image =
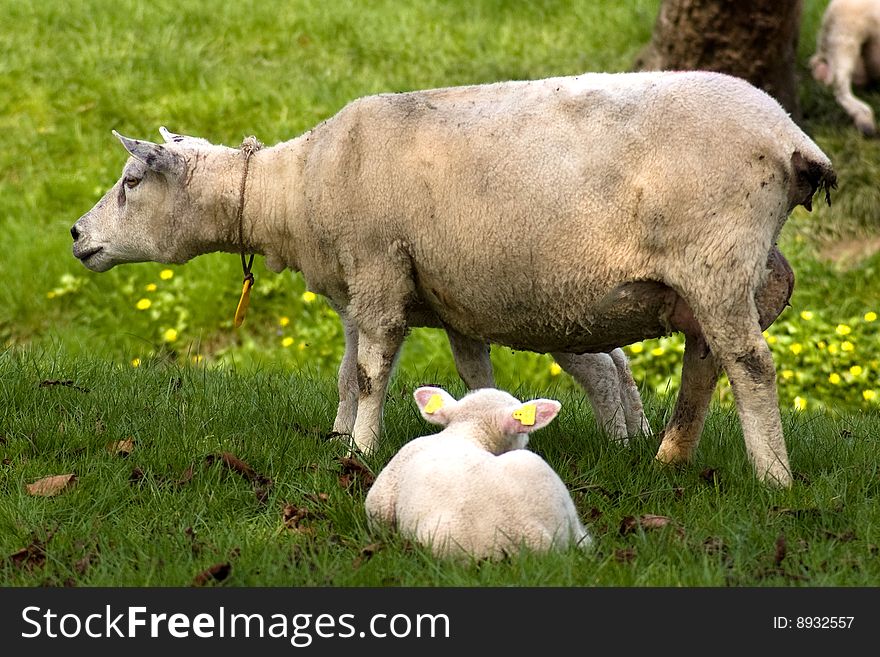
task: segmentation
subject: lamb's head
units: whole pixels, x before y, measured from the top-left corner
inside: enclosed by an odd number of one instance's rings
[[[106,271],[118,264],[149,261],[168,263],[183,263],[197,255],[221,248],[219,236],[230,227],[223,208],[235,202],[220,197],[235,196],[233,178],[229,171],[234,165],[236,149],[213,145],[203,139],[180,136],[159,128],[166,144],[130,139],[112,131],[130,155],[117,182],[71,229],[73,253],[86,267],[95,271]]]
[[[524,402],[501,390],[488,388],[472,391],[457,401],[442,388],[426,386],[415,390],[414,397],[423,417],[429,422],[460,431],[455,432],[473,439],[490,452],[500,454],[511,450],[524,448],[528,442],[528,434],[549,424],[557,415],[561,407],[559,401],[548,399],[535,399]]]

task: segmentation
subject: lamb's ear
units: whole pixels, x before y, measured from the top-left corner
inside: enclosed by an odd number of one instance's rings
[[[117,137],[128,152],[152,170],[160,173],[177,176],[184,173],[185,163],[181,156],[168,150],[164,146],[147,141],[130,139],[113,130],[113,135]]]
[[[544,427],[556,417],[561,408],[561,403],[555,400],[547,399],[535,399],[523,403],[520,407],[513,410],[502,419],[503,431],[510,434],[519,433],[528,433]]]
[[[441,388],[429,386],[425,386],[419,388],[414,391],[413,395],[422,415],[427,421],[441,426],[445,426],[451,421],[454,410],[458,403],[454,398]]]

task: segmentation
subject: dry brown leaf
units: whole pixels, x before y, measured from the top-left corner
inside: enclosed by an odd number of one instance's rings
[[[627,516],[622,519],[619,531],[620,535],[625,535],[634,532],[638,529],[646,530],[659,529],[674,523],[670,517],[648,514],[637,517],[631,516]],[[683,531],[678,527],[678,533],[683,535]]]
[[[285,525],[288,529],[298,530],[302,528],[302,521],[313,516],[310,510],[304,507],[300,507],[290,504],[286,504],[282,510],[282,518]]]
[[[108,447],[108,451],[116,455],[122,456],[124,457],[129,455],[133,452],[135,444],[133,438],[129,437],[129,438],[111,443]]]
[[[224,452],[218,455],[210,455],[206,457],[206,461],[211,464],[218,460],[228,468],[244,477],[250,481],[266,488],[272,487],[272,483],[271,479],[258,473],[249,465],[231,453]]]
[[[352,457],[341,457],[337,459],[342,467],[342,474],[339,478],[340,485],[344,488],[349,488],[353,483],[357,482],[363,490],[367,490],[373,484],[375,477],[366,465],[356,458]]]
[[[48,476],[26,485],[27,493],[34,496],[53,496],[63,491],[77,479],[74,473],[69,474]]]
[[[194,469],[192,464],[184,472],[181,476],[176,483],[177,486],[184,486],[193,478],[194,474]]]
[[[787,552],[786,540],[784,534],[780,534],[775,543],[774,560],[774,566],[780,566],[783,560],[785,559]]]
[[[377,552],[383,547],[383,543],[373,543],[362,548],[358,557],[356,557],[352,565],[354,569],[357,569],[367,561]]]
[[[231,571],[231,564],[228,562],[224,562],[213,565],[196,576],[192,582],[192,586],[202,586],[212,580],[221,582],[227,578]]]
[[[636,555],[636,550],[632,547],[627,547],[629,548],[617,549],[614,552],[614,558],[616,562],[623,563],[630,563],[635,559]]]

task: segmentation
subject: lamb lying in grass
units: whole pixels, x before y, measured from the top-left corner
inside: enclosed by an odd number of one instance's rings
[[[813,77],[818,81],[832,88],[837,102],[847,113],[865,136],[876,135],[876,125],[872,108],[853,94],[852,85],[861,86],[880,80],[880,0],[832,0],[825,10],[817,39],[817,50],[810,60]]]
[[[364,502],[371,527],[389,526],[431,548],[436,557],[500,558],[524,548],[541,552],[577,545],[585,549],[592,541],[580,521],[570,495],[561,479],[541,457],[525,449],[528,433],[546,426],[557,414],[561,405],[556,400],[538,399],[524,403],[498,389],[482,389],[469,393],[458,402],[441,388],[421,386],[413,395],[425,420],[446,427],[437,434],[417,438],[406,444],[378,475]]]

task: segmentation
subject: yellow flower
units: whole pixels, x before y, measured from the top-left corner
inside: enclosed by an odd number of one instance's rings
[[[204,356],[200,354],[194,356],[193,355],[191,359],[194,364],[200,363],[204,360]]]
[[[778,341],[776,337],[777,336],[770,335],[766,337],[767,343],[771,345],[776,343]]]
[[[290,319],[285,316],[283,316],[279,318],[279,324],[281,327],[285,327],[290,323]]]
[[[845,324],[838,324],[836,328],[836,333],[842,336],[847,335],[851,333],[851,327]]]
[[[164,270],[160,271],[159,275],[162,280],[167,280],[171,279],[174,275],[174,272],[170,269],[162,269]]]
[[[643,352],[644,348],[643,344],[640,341],[639,343],[635,343],[630,346],[630,351],[634,354],[638,354]]]
[[[872,322],[878,319],[878,314],[872,311],[868,311],[864,316],[864,320],[867,322]]]
[[[49,291],[46,295],[47,298],[50,299],[54,298],[56,295],[57,294],[53,291]]]
[[[136,357],[137,358],[132,359],[131,364],[134,367],[139,367],[141,363],[141,359]]]
[[[178,335],[177,329],[170,328],[163,332],[163,339],[167,342],[173,342],[177,339]]]
[[[831,343],[833,344],[828,345],[828,353],[832,355],[833,355],[837,354],[838,350],[838,345],[835,343]]]
[[[858,365],[853,365],[855,366],[850,367],[849,372],[854,376],[858,376],[863,372],[863,368],[862,367]]]
[[[841,379],[840,375],[836,373],[831,373],[828,378],[829,382],[835,385],[839,384],[841,380]]]
[[[799,343],[792,343],[789,348],[792,353],[796,355],[800,354],[802,352],[803,348],[801,344]]]
[[[800,313],[800,316],[803,320],[808,321],[813,319],[814,315],[814,313],[808,310],[805,310]]]
[[[664,355],[665,351],[663,347],[658,347],[651,349],[650,353],[654,356],[659,356]]]
[[[794,398],[793,403],[794,408],[798,411],[802,411],[806,409],[807,405],[807,400],[799,396]]]
[[[302,342],[300,342],[297,346],[298,350],[302,351],[306,349],[307,345],[306,343]]]
[[[854,345],[852,342],[848,341],[844,341],[841,345],[841,350],[845,352],[852,352],[854,349]]]
[[[313,302],[317,298],[316,294],[312,292],[307,290],[302,295],[302,299],[305,303],[309,303]]]
[[[791,370],[783,370],[781,373],[782,377],[786,380],[790,379],[794,377],[794,372]]]
[[[283,338],[281,342],[282,346],[286,348],[291,346],[294,342],[293,338],[288,336],[288,337]]]
[[[152,304],[151,300],[146,298],[141,298],[136,304],[136,308],[139,310],[145,310],[149,308]]]
[[[819,341],[817,344],[818,349],[822,350],[826,348],[827,345],[825,341]]]
[[[867,389],[862,392],[863,398],[867,401],[871,401],[875,399],[877,395],[876,391],[872,389]]]
[[[554,362],[550,364],[550,372],[551,376],[555,376],[559,375],[562,371],[562,370],[561,366]]]
[[[145,291],[150,292],[156,291],[157,287],[158,286],[154,283],[150,283],[145,286]]]

